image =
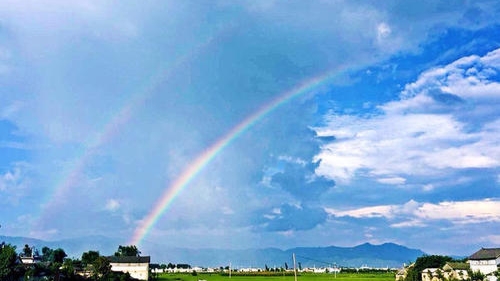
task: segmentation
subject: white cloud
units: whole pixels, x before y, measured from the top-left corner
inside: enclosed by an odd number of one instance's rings
[[[500,100],[500,85],[495,74],[500,70],[496,64],[500,56],[500,49],[489,53],[483,57],[473,56],[463,58],[443,67],[430,70],[421,74],[418,80],[406,86],[399,99],[379,106],[382,114],[367,116],[338,115],[332,114],[326,116],[327,126],[315,129],[319,136],[335,136],[335,140],[324,145],[314,160],[322,160],[316,171],[319,174],[345,184],[357,176],[370,177],[379,182],[389,184],[401,184],[408,183],[408,175],[431,176],[451,174],[453,170],[472,168],[500,168],[500,117],[497,111]]]
[[[4,191],[8,189],[11,186],[16,185],[19,180],[21,177],[21,173],[19,167],[16,167],[12,170],[7,172],[0,176],[0,190]]]
[[[221,206],[221,210],[223,214],[227,215],[231,215],[235,214],[235,212],[232,208],[227,206],[223,206],[222,208]]]
[[[385,23],[379,23],[377,27],[377,39],[380,41],[386,38],[390,35],[392,31],[389,25]]]
[[[426,184],[423,186],[423,190],[426,191],[431,191],[435,189],[435,185],[431,184]]]
[[[279,156],[278,159],[279,160],[290,163],[297,164],[303,166],[304,166],[308,163],[305,160],[297,157],[294,157],[286,155],[281,155],[283,156]]]
[[[377,179],[377,181],[384,184],[397,185],[401,185],[405,183],[406,181],[406,179],[401,177],[387,177],[385,178],[381,178]]]
[[[386,205],[385,206],[381,206],[365,207],[357,209],[345,211],[339,211],[334,209],[326,208],[325,210],[328,214],[333,215],[337,217],[343,217],[347,216],[357,218],[363,218],[386,217],[391,217],[394,213],[393,208],[396,206]]]
[[[17,204],[20,198],[24,197],[30,182],[30,180],[28,175],[29,167],[28,163],[20,162],[16,162],[18,163],[13,163],[11,168],[2,174],[0,174],[0,193],[3,193],[8,202],[13,204]]]
[[[404,221],[396,223],[390,224],[390,227],[395,228],[403,228],[420,227],[424,227],[428,225],[419,220],[407,220],[409,221]]]
[[[496,245],[500,245],[500,235],[488,235],[480,238],[479,240],[484,243]]]
[[[500,222],[500,201],[496,200],[486,199],[484,200],[467,201],[457,202],[442,202],[438,204],[425,203],[419,207],[416,214],[420,219],[427,220],[440,220],[442,219],[451,221],[460,224],[490,222]]]
[[[112,199],[108,199],[105,206],[105,209],[109,211],[113,212],[119,209],[121,205],[119,201],[120,200]]]
[[[45,239],[49,240],[54,239],[54,238],[59,232],[59,230],[55,228],[49,228],[51,229],[40,230],[36,230],[30,231],[29,236],[30,237],[40,239]]]
[[[336,217],[369,218],[386,218],[391,222],[390,226],[395,228],[410,227],[423,227],[433,221],[445,220],[455,224],[470,224],[490,222],[500,222],[500,201],[497,199],[486,199],[482,200],[462,201],[432,203],[420,203],[412,200],[402,205],[381,205],[348,210],[325,209],[329,215]]]

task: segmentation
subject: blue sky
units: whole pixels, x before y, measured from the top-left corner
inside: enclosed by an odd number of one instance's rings
[[[180,246],[225,248],[319,246],[393,242],[431,253],[469,255],[480,247],[500,247],[500,191],[500,8],[495,1],[302,1],[155,1],[78,1],[49,1],[0,2],[0,191],[1,235],[24,236],[52,240],[97,234],[116,238],[118,244],[129,240],[168,186],[204,151],[249,116],[284,93],[327,73],[331,75],[270,112],[232,141],[181,191],[144,240],[168,247]]]

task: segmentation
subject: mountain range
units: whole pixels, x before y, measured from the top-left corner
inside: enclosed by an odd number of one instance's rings
[[[321,247],[299,247],[283,250],[276,248],[248,249],[194,249],[179,247],[173,248],[146,242],[140,248],[143,255],[150,255],[153,263],[183,263],[195,266],[211,267],[228,266],[231,262],[232,268],[247,267],[284,267],[293,265],[292,255],[295,254],[297,262],[303,267],[324,267],[334,265],[348,267],[358,267],[365,266],[378,268],[385,267],[396,268],[401,267],[404,263],[408,263],[425,254],[422,250],[412,249],[393,243],[386,243],[378,245],[366,243],[352,247],[339,247],[335,246]],[[41,252],[41,248],[45,246],[52,248],[63,248],[70,258],[80,258],[82,253],[91,250],[97,250],[103,255],[112,255],[118,247],[115,239],[102,236],[87,236],[78,238],[53,241],[47,241],[23,237],[0,236],[0,240],[16,246],[19,251],[27,244],[36,248]]]

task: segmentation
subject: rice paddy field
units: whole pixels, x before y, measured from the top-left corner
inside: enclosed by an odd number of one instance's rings
[[[226,275],[214,274],[199,274],[195,276],[188,274],[165,274],[167,273],[158,275],[157,279],[152,280],[165,281],[197,281],[201,280],[206,281],[294,281],[294,276],[292,275],[283,276],[275,275],[270,276],[258,275],[250,276],[238,275],[234,275],[230,277]],[[340,273],[336,275],[332,274],[312,274],[314,273],[306,274],[302,273],[297,277],[297,281],[394,281],[395,277],[394,273],[388,272],[384,272],[380,273]]]

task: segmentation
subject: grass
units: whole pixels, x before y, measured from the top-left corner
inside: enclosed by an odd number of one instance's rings
[[[214,273],[210,274],[199,273],[198,275],[194,276],[190,274],[169,274],[165,273],[158,276],[158,281],[196,281],[200,280],[213,281],[294,281],[294,276],[236,276],[232,276],[231,278]],[[335,276],[334,274],[305,274],[303,273],[297,277],[298,281],[395,281],[394,273],[340,273]]]

